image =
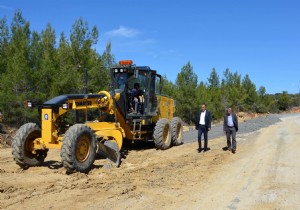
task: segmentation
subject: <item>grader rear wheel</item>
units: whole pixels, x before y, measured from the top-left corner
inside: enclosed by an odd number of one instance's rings
[[[63,165],[67,170],[69,172],[73,172],[77,171],[80,172],[85,173],[89,172],[94,162],[96,155],[96,137],[91,128],[85,125],[81,124],[75,124],[67,130],[64,137],[62,141],[63,141],[61,151],[61,156]]]
[[[153,136],[155,145],[158,149],[162,149],[163,150],[167,149],[171,147],[171,139],[170,128],[170,124],[168,120],[164,118],[162,118],[157,122],[155,127]]]
[[[176,117],[172,118],[170,123],[171,125],[171,136],[172,144],[175,146],[182,144],[183,134],[183,127],[181,119],[179,117]]]
[[[20,128],[17,132],[13,140],[12,147],[12,154],[14,159],[19,166],[23,168],[27,168],[31,166],[38,166],[42,164],[47,155],[47,150],[43,150],[37,151],[34,150],[34,140],[41,137],[41,129],[34,123],[27,123],[20,127]]]

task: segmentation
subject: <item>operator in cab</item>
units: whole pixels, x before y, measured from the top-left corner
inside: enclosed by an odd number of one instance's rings
[[[132,106],[133,104],[132,110],[134,114],[137,114],[138,112],[138,104],[142,102],[143,102],[143,92],[144,91],[140,90],[140,86],[139,83],[134,83],[134,86],[131,93],[132,95]]]

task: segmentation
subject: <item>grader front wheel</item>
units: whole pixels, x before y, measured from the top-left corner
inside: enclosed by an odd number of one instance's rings
[[[43,150],[35,151],[34,148],[34,140],[41,137],[41,129],[34,123],[27,123],[20,127],[20,128],[17,132],[13,140],[12,147],[12,154],[14,159],[19,166],[23,168],[27,168],[31,166],[38,166],[42,164],[47,155],[47,150]]]
[[[80,161],[78,162],[82,162],[86,161],[89,156],[91,144],[89,137],[86,135],[82,135],[78,140],[77,145],[75,151],[76,160]]]
[[[85,125],[81,124],[75,124],[67,130],[64,137],[62,141],[63,141],[61,151],[61,156],[63,165],[67,170],[69,172],[73,172],[77,171],[80,172],[85,173],[89,172],[94,162],[96,155],[96,137],[91,128]]]

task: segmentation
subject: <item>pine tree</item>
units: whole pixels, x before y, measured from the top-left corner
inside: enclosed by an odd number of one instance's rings
[[[58,67],[57,75],[55,81],[54,79],[51,91],[51,95],[60,95],[70,93],[78,93],[78,86],[79,86],[77,82],[79,75],[78,71],[78,67],[75,66],[73,62],[73,55],[71,47],[64,33],[61,33],[60,36],[57,52],[56,62]]]
[[[6,122],[19,124],[28,121],[28,117],[31,117],[26,115],[29,113],[25,108],[25,100],[28,99],[28,95],[34,90],[33,78],[29,60],[30,33],[29,24],[23,17],[21,11],[16,11],[11,26],[11,36],[10,41],[8,46],[7,57],[7,61],[6,72],[1,77],[1,81],[0,106],[3,111]]]
[[[278,102],[277,100],[277,105],[279,109],[280,110],[284,111],[288,109],[291,102],[290,98],[287,91],[283,91],[280,95],[279,93]]]
[[[191,121],[195,122],[196,120],[197,113],[201,110],[201,106],[204,102],[206,104],[206,108],[209,110],[211,110],[212,109],[211,98],[212,100],[211,95],[209,89],[205,83],[202,80],[198,86],[197,86],[196,90],[196,94],[195,103],[193,113],[193,120]]]
[[[256,87],[254,83],[251,80],[248,74],[247,73],[242,82],[242,87],[244,95],[245,95],[244,102],[245,105],[247,110],[250,110],[255,111],[257,105],[256,104],[257,100],[257,96]]]
[[[108,42],[106,46],[106,48],[102,55],[98,60],[102,62],[98,62],[99,69],[97,69],[97,73],[99,76],[95,78],[99,78],[96,81],[96,86],[101,89],[109,89],[111,80],[110,77],[110,67],[111,67],[117,64],[116,63],[114,56],[111,52],[111,42]]]
[[[208,79],[208,93],[210,96],[210,100],[207,107],[211,112],[212,116],[213,119],[217,119],[221,117],[223,114],[224,107],[222,106],[221,99],[221,92],[219,76],[216,71],[215,68],[213,68],[209,78]]]
[[[55,96],[52,92],[52,88],[55,80],[60,78],[58,76],[57,54],[57,50],[55,47],[56,41],[56,37],[55,32],[51,25],[49,23],[46,28],[41,34],[41,43],[40,41],[41,52],[39,61],[40,63],[39,67],[35,73],[36,88],[36,92],[39,92],[41,96],[39,99],[40,101],[44,101],[49,99]]]
[[[196,92],[197,82],[198,78],[196,74],[194,73],[192,65],[191,65],[189,61],[185,66],[182,67],[181,72],[177,75],[176,82],[177,89],[176,92],[176,100],[178,105],[177,112],[176,110],[177,115],[181,117],[184,121],[189,122],[191,119],[191,112],[196,109],[197,104],[195,104]]]
[[[173,98],[177,97],[176,96],[176,87],[172,82],[167,79],[166,75],[164,75],[163,77],[162,75],[163,86],[162,90],[162,94],[167,95]]]
[[[269,95],[267,94],[266,89],[264,86],[262,86],[258,89],[257,94],[256,110],[255,111],[259,113],[265,113],[269,111],[270,109],[271,99]]]
[[[220,84],[219,75],[218,76],[217,72],[215,68],[213,68],[209,78],[208,79],[208,88],[212,89],[216,89],[220,88]]]
[[[244,93],[244,89],[242,88],[241,79],[241,75],[236,72],[232,74],[228,68],[227,68],[224,73],[224,77],[222,81],[221,88],[222,98],[221,96],[222,103],[224,107],[231,107],[237,111],[240,111],[240,109],[244,110],[244,106],[243,102],[245,97]]]
[[[80,92],[81,93],[85,92],[84,81],[84,75],[86,70],[87,72],[94,76],[95,70],[90,69],[95,68],[100,69],[99,62],[99,58],[94,50],[91,49],[93,45],[97,43],[98,37],[98,29],[94,26],[91,32],[89,29],[88,23],[81,18],[75,21],[72,27],[70,38],[71,44],[72,59],[73,67],[71,70],[75,76],[74,78],[78,88],[76,92]]]
[[[1,19],[0,20],[0,77],[1,79],[1,74],[6,72],[7,68],[7,63],[9,46],[10,36],[9,32],[9,28],[8,28],[6,19],[5,17]]]

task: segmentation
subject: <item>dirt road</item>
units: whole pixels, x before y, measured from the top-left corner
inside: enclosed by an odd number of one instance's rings
[[[239,135],[237,153],[233,154],[222,149],[225,145],[225,137],[214,139],[209,142],[210,151],[198,154],[196,151],[197,143],[189,143],[164,151],[156,150],[150,146],[145,150],[134,148],[125,151],[126,155],[120,168],[103,169],[103,160],[97,160],[93,169],[88,175],[77,173],[68,176],[60,163],[59,150],[50,150],[44,166],[30,168],[26,170],[20,170],[17,165],[13,162],[10,148],[0,148],[0,208],[5,209],[72,209],[299,209],[300,201],[300,114],[283,118],[281,122],[254,133]]]

